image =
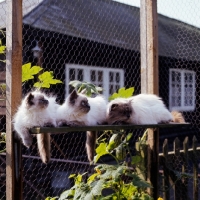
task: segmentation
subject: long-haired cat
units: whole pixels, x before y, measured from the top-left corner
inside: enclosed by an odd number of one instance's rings
[[[65,101],[57,110],[57,122],[58,126],[68,125],[71,126],[91,126],[95,125],[102,124],[105,122],[106,118],[106,113],[107,101],[101,96],[100,95],[93,98],[87,96],[83,94],[79,93],[78,94],[76,90],[73,90],[71,94],[67,97]],[[87,153],[89,162],[93,160],[95,144],[96,140],[96,132],[92,131],[87,131],[86,148]]]
[[[166,107],[163,102],[161,98],[155,95],[151,94],[140,94],[126,99],[124,98],[118,98],[113,100],[108,104],[107,109],[107,120],[108,124],[150,124],[167,123],[172,122],[181,123],[185,123],[185,121],[181,113],[174,111],[170,113],[170,112]]]
[[[20,138],[21,138],[24,145],[29,148],[31,146],[32,142],[32,136],[29,132],[29,129],[38,126],[44,127],[45,126],[49,126],[56,127],[56,110],[58,106],[55,101],[56,98],[52,96],[47,96],[46,94],[39,91],[35,91],[28,93],[22,101],[13,119],[14,130],[15,130]],[[41,158],[44,163],[47,163],[50,159],[50,134],[36,134],[39,153]]]

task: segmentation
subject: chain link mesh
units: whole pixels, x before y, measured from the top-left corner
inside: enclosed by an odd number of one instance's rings
[[[158,20],[159,50],[159,93],[167,105],[171,109],[176,109],[182,111],[186,121],[192,124],[192,128],[180,131],[178,130],[163,130],[160,134],[160,148],[162,152],[161,146],[166,138],[168,139],[168,151],[172,152],[178,149],[183,150],[185,144],[189,149],[194,147],[194,135],[199,143],[200,139],[199,128],[200,128],[199,117],[199,74],[200,58],[199,53],[200,32],[199,25],[197,21],[199,17],[197,1],[183,1],[181,2],[168,0],[163,2],[158,0],[157,8],[159,12],[165,12],[165,16],[159,15]],[[196,169],[198,174],[200,173],[199,162],[200,151],[198,151],[194,154],[189,151],[185,153],[171,154],[166,158],[167,161],[161,164],[161,169],[167,167],[167,172],[163,175],[161,172],[162,181],[165,181],[169,179],[170,183],[160,190],[160,196],[163,196],[162,190],[166,193],[168,193],[168,199],[198,199],[193,193],[195,189],[193,183],[196,179],[197,183],[196,192],[200,192],[199,188],[199,175],[195,177]],[[173,142],[178,136],[180,145],[173,147],[177,144]],[[188,142],[185,138],[188,137]]]
[[[46,71],[53,71],[54,78],[61,80],[63,84],[52,85],[46,92],[56,94],[58,103],[62,103],[71,90],[68,84],[70,80],[90,81],[106,89],[104,95],[107,97],[118,89],[123,86],[127,88],[131,87],[135,88],[134,94],[140,94],[140,9],[135,7],[108,0],[78,0],[74,1],[66,0],[23,0],[23,64],[28,63],[41,66]],[[190,129],[179,130],[174,128],[160,130],[160,152],[162,153],[163,140],[168,139],[168,152],[173,151],[173,142],[177,136],[180,140],[180,149],[183,149],[183,141],[187,135],[189,139],[188,147],[192,148],[194,134],[199,142],[199,94],[198,80],[199,72],[200,32],[199,28],[159,14],[158,18],[159,74],[159,93],[168,108],[175,108],[182,111],[187,122],[193,124]],[[27,200],[44,199],[48,196],[56,196],[73,185],[68,176],[73,173],[91,172],[93,167],[89,165],[86,155],[85,146],[86,137],[85,132],[71,132],[64,134],[51,134],[52,159],[50,163],[46,165],[42,163],[38,155],[36,139],[29,149],[23,147],[23,198]],[[166,164],[161,155],[160,168],[160,196],[169,191],[169,199],[182,199],[181,187],[187,191],[188,199],[193,198],[193,187],[194,161],[199,161],[199,151],[195,154],[188,153],[188,163],[184,164],[185,158],[184,154],[173,155],[169,154]],[[6,199],[5,176],[5,154],[0,154],[0,199]],[[1,2],[0,7],[0,28],[5,31],[6,25],[6,2]],[[183,8],[178,4],[158,1],[158,12],[162,6],[179,10]],[[135,133],[130,143],[131,151],[135,152],[134,144],[145,130],[131,131]],[[33,89],[33,84],[36,80],[23,83],[23,95]],[[3,78],[0,82],[5,81],[5,64],[0,61],[0,73],[4,73]],[[5,132],[5,115],[1,115],[1,132]],[[193,20],[198,19],[198,11],[189,9],[186,12],[193,12]],[[163,182],[169,178],[170,184],[164,188]],[[5,45],[5,39],[0,32],[1,40]],[[183,174],[183,165],[187,168]],[[2,103],[1,108],[6,107]],[[194,91],[195,96],[191,97]]]

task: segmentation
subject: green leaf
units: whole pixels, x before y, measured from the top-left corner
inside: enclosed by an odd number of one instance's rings
[[[83,83],[81,81],[75,80],[74,81],[70,81],[69,84],[70,85],[74,87],[74,88],[81,87],[79,86]]]
[[[71,175],[67,178],[75,178],[76,176],[76,174],[69,174]]]
[[[78,92],[83,92],[81,91],[85,90],[84,92],[87,96],[91,96],[92,94],[93,93],[98,94],[101,90],[102,92],[102,88],[94,85],[95,84],[91,84],[93,83],[83,81],[83,82],[76,80],[72,81],[70,81],[69,84],[70,85],[74,87]]]
[[[134,91],[134,87],[133,87],[126,89],[123,87],[119,89],[118,92],[119,93],[115,93],[109,97],[109,100],[112,100],[118,98],[128,98],[132,96]]]
[[[83,175],[84,175],[88,172],[86,172],[83,174],[78,174],[75,179],[75,185],[79,185],[82,181],[82,179]]]
[[[129,133],[125,138],[123,142],[128,142],[131,138],[133,135],[133,133]]]
[[[127,176],[132,177],[132,181],[133,185],[138,187],[141,188],[145,188],[150,187],[150,188],[153,186],[149,185],[151,184],[141,179],[138,175],[134,174],[130,174]]]
[[[96,149],[96,154],[97,154],[94,158],[94,163],[96,163],[101,156],[108,154],[108,152],[106,150],[106,143],[100,143],[98,147]]]
[[[73,197],[75,193],[75,189],[73,188],[74,189],[70,189],[63,192],[60,196],[59,200],[65,200],[70,198],[68,197]]]
[[[62,83],[62,81],[58,80],[53,78],[53,72],[51,71],[47,71],[45,72],[40,75],[39,75],[38,79],[39,77],[40,82],[36,82],[34,85],[34,87],[41,88],[41,87],[44,88],[50,88],[50,85],[53,84]]]
[[[111,151],[117,147],[121,142],[121,140],[122,134],[118,133],[114,134],[113,134],[109,141],[109,142],[106,149],[108,150],[106,151]]]
[[[84,200],[87,193],[90,191],[88,185],[82,182],[82,183],[75,188],[74,200],[75,199],[80,199]]]
[[[101,192],[103,188],[104,180],[101,180],[97,181],[95,186],[92,188],[91,193],[95,196],[101,195]]]
[[[116,149],[116,158],[121,161],[122,160],[124,160],[126,156],[126,150],[123,144],[119,145]]]
[[[35,75],[39,73],[43,68],[42,68],[38,66],[33,66],[31,69],[31,63],[27,63],[27,64],[22,65],[22,82],[35,78],[34,77],[33,75]]]
[[[88,179],[87,182],[89,184],[91,184],[99,174],[97,173],[92,174]]]
[[[139,156],[132,156],[131,160],[131,164],[136,164],[141,162],[142,158]]]
[[[6,49],[6,46],[0,46],[0,54],[4,54]]]
[[[124,196],[128,199],[130,199],[128,198],[133,199],[131,198],[135,192],[137,191],[137,187],[133,185],[129,184],[124,184],[122,188],[122,191],[121,191]]]
[[[48,197],[44,200],[54,200],[58,199],[58,197]]]

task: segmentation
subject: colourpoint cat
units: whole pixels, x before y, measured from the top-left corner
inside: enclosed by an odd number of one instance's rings
[[[29,132],[29,129],[39,126],[43,127],[48,126],[56,127],[56,110],[58,106],[56,103],[56,98],[52,96],[47,96],[46,94],[39,91],[35,91],[28,93],[22,101],[15,115],[14,114],[13,123],[14,129],[20,138],[21,138],[24,145],[29,148],[31,146],[32,142],[32,136]],[[42,160],[45,163],[49,162],[50,158],[50,134],[36,134],[39,153]]]
[[[103,96],[99,95],[93,98],[92,97],[88,97],[85,95],[81,93],[77,93],[77,91],[73,90],[71,94],[67,97],[65,101],[57,110],[57,117],[56,115],[58,127],[59,126],[93,126],[97,125],[102,124],[105,122],[106,118],[106,112],[107,102]],[[86,148],[87,153],[89,162],[93,160],[95,144],[96,140],[96,132],[94,131],[87,131]]]
[[[150,124],[167,123],[172,122],[181,123],[185,123],[183,116],[180,112],[175,111],[171,112],[167,109],[163,102],[161,98],[155,95],[151,94],[141,94],[128,98],[118,98],[113,100],[108,104],[107,109],[107,120],[108,124],[137,124],[135,125],[144,124]]]

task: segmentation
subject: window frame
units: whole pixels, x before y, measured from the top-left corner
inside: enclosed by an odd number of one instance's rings
[[[193,111],[195,110],[195,106],[196,94],[195,96],[196,88],[195,89],[196,81],[196,72],[192,70],[178,69],[173,68],[169,69],[169,108],[170,110],[183,111]],[[180,80],[181,92],[179,96],[180,96],[181,102],[180,106],[172,106],[172,96],[173,92],[172,81],[172,72],[176,72],[181,74]],[[185,95],[185,80],[184,78],[186,73],[188,73],[192,74],[192,98],[192,105],[187,105],[189,106],[184,105]]]
[[[112,94],[109,94],[109,88],[110,84],[113,84],[115,86],[118,84],[119,86],[119,88],[124,87],[124,69],[119,69],[104,67],[89,66],[85,65],[73,64],[65,64],[66,68],[65,72],[66,76],[65,82],[66,86],[65,88],[66,92],[66,96],[69,95],[69,88],[68,84],[70,80],[70,73],[69,75],[70,69],[76,69],[74,70],[82,69],[83,71],[83,79],[84,81],[93,83],[95,82],[91,81],[90,71],[94,70],[95,71],[103,71],[103,79],[102,83],[103,91],[103,95],[107,98]],[[115,81],[110,82],[110,78],[109,76],[110,72],[118,73],[120,74],[120,78],[119,83],[118,83]],[[75,80],[78,80],[78,78],[79,77],[75,76]]]

